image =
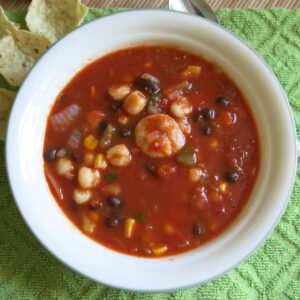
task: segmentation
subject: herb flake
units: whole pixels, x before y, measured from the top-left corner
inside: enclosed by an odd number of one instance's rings
[[[134,219],[136,219],[138,221],[145,222],[146,218],[144,214],[139,212],[134,215]]]
[[[104,179],[107,184],[111,184],[115,182],[115,180],[116,182],[118,178],[118,174],[114,172],[110,172],[112,173],[107,173],[109,174],[105,175]]]

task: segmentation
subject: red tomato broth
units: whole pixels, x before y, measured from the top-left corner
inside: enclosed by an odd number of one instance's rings
[[[45,154],[50,149],[66,148],[66,142],[74,128],[78,128],[86,136],[90,134],[101,139],[97,129],[87,127],[86,116],[93,109],[105,113],[105,119],[119,127],[132,129],[131,136],[124,138],[116,135],[111,146],[103,150],[98,146],[94,153],[104,153],[112,146],[118,144],[125,144],[131,152],[132,159],[127,167],[108,166],[106,170],[100,170],[102,181],[97,187],[92,188],[93,200],[98,199],[101,203],[100,207],[92,210],[89,204],[76,204],[73,199],[73,191],[78,185],[76,177],[71,180],[58,175],[55,162],[45,162],[45,172],[58,182],[63,196],[63,200],[58,199],[52,184],[48,181],[50,187],[59,205],[71,221],[82,231],[83,216],[98,216],[94,231],[88,235],[102,245],[121,252],[137,256],[156,257],[151,249],[162,246],[167,246],[167,251],[160,256],[177,254],[193,249],[216,237],[234,221],[245,205],[251,194],[258,172],[260,158],[258,136],[254,120],[241,92],[231,79],[215,65],[199,56],[193,55],[178,49],[161,46],[141,46],[112,53],[93,62],[75,75],[59,95],[52,109],[49,118],[71,104],[76,103],[82,108],[80,115],[67,131],[58,133],[48,119],[44,147]],[[109,106],[112,100],[107,91],[111,86],[126,83],[132,84],[142,73],[150,73],[159,79],[163,99],[168,89],[182,83],[181,73],[190,65],[201,66],[201,74],[197,77],[187,79],[193,86],[192,90],[185,95],[193,107],[193,113],[188,116],[192,134],[185,135],[186,141],[185,149],[197,149],[198,164],[208,172],[208,178],[197,183],[190,182],[188,174],[190,168],[178,162],[177,158],[180,151],[171,157],[161,158],[151,158],[142,153],[135,144],[134,129],[139,120],[148,115],[146,109],[134,116],[128,116],[129,123],[123,126],[117,124],[120,112],[110,111]],[[115,208],[108,207],[106,199],[109,194],[104,191],[109,184],[105,183],[105,175],[112,172],[119,175],[115,182],[121,189],[122,206]],[[136,218],[132,238],[124,237],[124,219],[115,227],[111,228],[104,225],[108,214],[122,214],[124,218]],[[215,118],[209,122],[213,132],[208,136],[201,132],[201,123],[192,120],[197,110],[208,108],[214,108]],[[162,178],[144,169],[145,163],[150,163],[157,167],[166,164],[172,166],[177,170],[166,178]],[[75,164],[75,175],[84,162],[84,154],[86,150],[81,140],[79,148],[66,154]],[[197,188],[205,187],[208,200],[201,209],[198,202],[193,200]],[[224,173],[234,167],[239,173],[239,180],[233,183],[224,181]],[[228,110],[217,104],[215,99],[220,96],[227,97],[230,102]],[[226,125],[228,118],[225,112],[236,113],[236,124]],[[226,182],[227,190],[223,195],[219,190],[220,182]],[[200,223],[203,229],[201,234],[195,234],[195,226]],[[96,87],[96,96],[92,99],[90,86]],[[162,105],[171,116],[168,106],[170,101],[165,101]],[[215,148],[209,145],[218,142]]]

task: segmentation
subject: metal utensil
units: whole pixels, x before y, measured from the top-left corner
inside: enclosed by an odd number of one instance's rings
[[[217,23],[219,23],[218,17],[217,16],[210,6],[203,0],[169,0],[169,9],[177,11],[186,12],[198,15],[211,20]]]

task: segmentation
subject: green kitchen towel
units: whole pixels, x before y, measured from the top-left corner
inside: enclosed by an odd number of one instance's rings
[[[0,299],[142,299],[238,299],[300,299],[300,170],[298,166],[297,180],[286,211],[279,224],[264,244],[254,254],[238,267],[220,278],[206,284],[189,289],[172,293],[160,294],[135,293],[108,288],[83,277],[70,270],[47,252],[34,237],[25,224],[20,215],[13,200],[7,179],[5,167],[4,143],[0,142]],[[269,10],[237,10],[221,9],[218,13],[222,25],[234,32],[260,53],[272,68],[280,81],[288,96],[296,122],[298,135],[300,137],[300,10],[273,9]],[[114,11],[91,9],[86,19],[88,21]],[[24,12],[13,11],[8,13],[10,18],[24,25]]]

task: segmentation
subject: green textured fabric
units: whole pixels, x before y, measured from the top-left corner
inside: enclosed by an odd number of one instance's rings
[[[0,299],[176,299],[300,299],[300,170],[298,166],[297,180],[287,209],[279,224],[261,248],[242,264],[234,270],[214,281],[194,288],[173,293],[161,294],[153,294],[133,293],[109,288],[93,282],[77,274],[66,267],[49,254],[32,235],[19,214],[10,191],[5,170],[4,143],[0,143]],[[222,24],[246,41],[261,54],[274,71],[288,95],[293,111],[297,126],[298,138],[300,134],[300,10],[275,9],[271,10],[232,10],[224,9],[217,12]],[[101,11],[92,9],[87,17],[87,22],[112,10]],[[24,24],[24,14],[19,12],[9,12],[9,17]]]

